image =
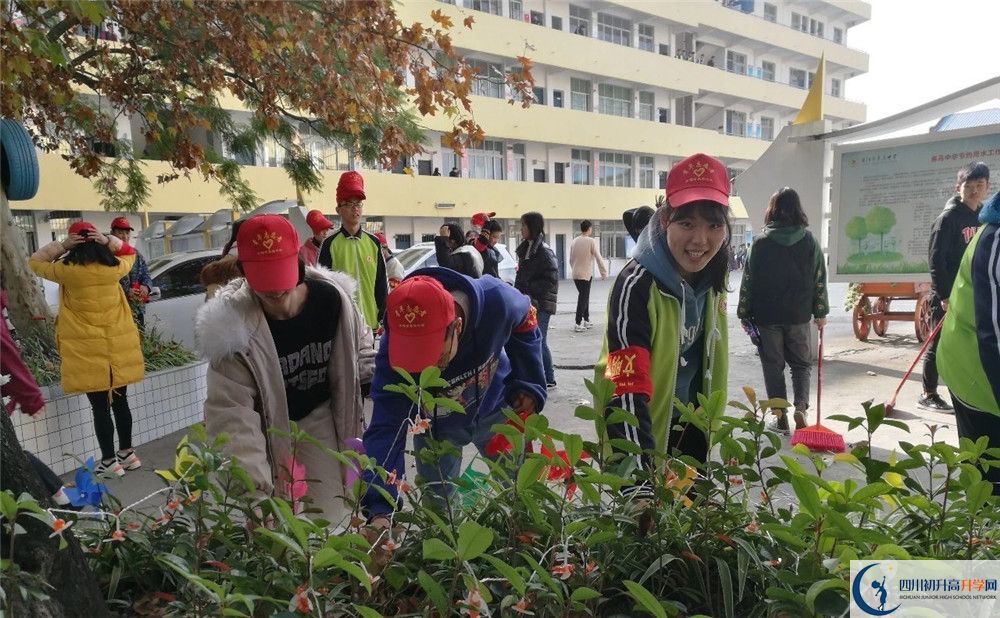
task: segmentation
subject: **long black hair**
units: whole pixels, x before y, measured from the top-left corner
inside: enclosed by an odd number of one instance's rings
[[[765,224],[773,222],[780,226],[793,226],[808,225],[808,219],[802,208],[800,198],[796,191],[788,187],[784,187],[772,195],[765,213]]]
[[[86,265],[96,263],[104,266],[113,267],[117,267],[120,263],[111,251],[107,245],[103,245],[92,241],[86,241],[75,246],[68,251],[64,258],[64,263],[71,265]]]
[[[530,237],[529,240],[535,240],[540,234],[544,233],[544,218],[542,214],[536,211],[532,211],[523,214],[520,219],[528,228]]]
[[[237,220],[231,224],[231,234],[230,238],[224,246],[221,255],[224,257],[229,254],[233,246],[236,242],[239,230],[244,220]]]
[[[712,223],[726,226],[727,236],[720,249],[704,269],[695,275],[697,279],[707,277],[713,290],[717,293],[725,292],[732,250],[730,244],[732,233],[729,208],[707,199],[689,203],[676,209],[668,206],[659,208],[659,215],[663,231],[673,222],[690,218],[697,215]]]

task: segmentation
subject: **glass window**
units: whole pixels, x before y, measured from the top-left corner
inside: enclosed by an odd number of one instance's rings
[[[524,144],[514,144],[512,149],[513,153],[513,180],[520,181],[526,181],[526,149]]]
[[[395,234],[394,237],[395,250],[400,251],[409,248],[412,244],[412,234]]]
[[[37,244],[35,224],[33,212],[28,210],[15,210],[11,209],[12,224],[23,233],[28,256],[37,250]]]
[[[670,45],[666,44],[660,43],[658,47],[659,51],[659,54],[667,56],[671,55],[670,49]]]
[[[841,80],[837,78],[831,78],[831,82],[830,95],[834,97],[841,97]]]
[[[53,242],[65,240],[68,236],[68,228],[75,222],[81,219],[82,215],[81,211],[49,211],[49,225]]]
[[[545,89],[541,87],[533,87],[533,94],[534,102],[541,105],[546,105]]]
[[[571,149],[571,175],[573,184],[577,184],[588,185],[592,184],[591,150]]]
[[[639,92],[639,118],[644,120],[653,121],[654,119],[654,92]]]
[[[776,75],[776,68],[775,63],[766,61],[761,62],[762,75],[763,79],[769,81],[775,81]]]
[[[563,107],[563,90],[553,90],[552,95],[553,106],[559,108]]]
[[[533,25],[537,25],[544,26],[544,14],[539,11],[530,11],[530,21]]]
[[[765,20],[772,22],[777,22],[777,9],[776,5],[768,3],[763,3],[763,16]]]
[[[741,136],[742,137],[746,136],[746,113],[732,110],[726,110],[726,131],[727,135]]]
[[[552,15],[551,18],[551,28],[562,31],[562,17]]]
[[[834,42],[839,44],[843,44],[843,29],[834,27],[833,32],[833,38]]]
[[[815,72],[808,72],[807,87],[807,88],[811,88],[813,84],[815,76]]]
[[[597,18],[598,38],[605,41],[624,46],[632,47],[632,22],[627,19],[603,13],[598,13]]]
[[[638,48],[650,52],[654,51],[654,28],[652,25],[644,24],[640,24],[638,27]]]
[[[655,187],[654,157],[650,156],[639,156],[639,162],[638,173],[639,187],[645,189],[651,189]]]
[[[591,111],[591,81],[575,78],[571,78],[571,109],[585,111]]]
[[[747,58],[745,54],[740,53],[729,50],[727,50],[727,71],[742,74],[746,73]]]
[[[806,88],[806,72],[800,69],[790,68],[789,71],[789,85],[802,89]]]
[[[603,186],[632,187],[632,155],[621,153],[599,152],[598,176],[599,184]]]
[[[570,16],[569,21],[570,31],[575,34],[585,36],[591,36],[590,28],[591,12],[587,9],[570,4],[569,9]]]
[[[772,141],[774,138],[774,119],[769,117],[760,117],[761,139]]]
[[[485,140],[476,148],[471,148],[467,151],[469,178],[501,180],[505,178],[505,170],[506,166],[505,157],[506,152],[503,142],[498,140]]]
[[[505,79],[502,65],[481,60],[473,59],[466,60],[470,66],[478,71],[473,80],[472,94],[494,98],[504,98],[505,84]]]
[[[598,88],[599,100],[599,112],[603,114],[620,116],[625,117],[633,117],[633,113],[632,90],[628,88],[606,84],[599,84]]]
[[[509,0],[509,18],[520,21],[522,18],[523,9],[523,5],[521,0]]]
[[[799,30],[803,32],[808,32],[809,26],[809,19],[801,14],[792,11],[791,16],[791,27],[794,29]]]
[[[664,108],[662,107],[658,109],[658,121],[662,123],[669,123],[671,114],[669,108]]]
[[[205,265],[219,259],[220,256],[209,256],[183,262],[156,276],[152,281],[153,285],[159,288],[161,293],[161,300],[197,294],[204,294],[204,287],[200,282],[200,274]]]
[[[471,8],[480,11],[496,15],[501,15],[501,0],[470,0],[472,1],[466,0],[465,4],[466,8]]]
[[[809,33],[822,39],[824,35],[824,26],[823,22],[813,19],[808,20],[810,21]]]

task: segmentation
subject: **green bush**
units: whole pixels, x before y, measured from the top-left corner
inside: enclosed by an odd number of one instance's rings
[[[1000,532],[1000,502],[977,468],[988,462],[1000,463],[1000,452],[987,453],[985,439],[953,446],[935,440],[936,427],[929,427],[930,445],[902,444],[902,451],[881,460],[872,452],[870,436],[884,425],[906,427],[867,402],[862,415],[840,419],[867,432],[869,439],[843,454],[782,453],[780,439],[765,429],[765,411],[785,402],[760,400],[746,388],[747,402],[729,402],[737,416],[728,416],[722,391],[682,411],[682,418],[708,434],[714,457],[706,464],[660,456],[653,474],[636,469],[634,456],[610,451],[602,405],[610,399],[610,384],[589,384],[596,405],[577,407],[576,416],[595,423],[597,442],[552,429],[545,417],[508,415],[510,423],[494,427],[512,443],[510,453],[488,463],[489,476],[470,475],[456,481],[459,497],[451,509],[441,509],[420,484],[402,488],[409,506],[396,514],[391,531],[364,528],[357,505],[362,483],[355,484],[350,518],[329,525],[278,497],[257,502],[250,480],[237,462],[221,454],[224,437],[209,443],[199,425],[178,446],[174,469],[158,472],[167,485],[150,499],[164,504],[153,514],[105,497],[105,520],[72,529],[91,552],[91,564],[113,605],[122,612],[202,616],[325,615],[502,615],[571,616],[647,613],[656,616],[796,616],[843,615],[847,608],[850,559],[996,559]],[[426,404],[441,379],[430,369],[419,380],[393,387]],[[330,452],[342,462],[374,466],[366,457]],[[421,455],[432,459],[450,447],[433,444]],[[635,417],[619,409],[608,420],[635,423]],[[843,482],[829,478],[835,466],[851,472]],[[645,493],[630,491],[637,478],[649,489]],[[311,439],[292,427],[293,443]],[[526,443],[543,446],[542,452],[526,452]]]

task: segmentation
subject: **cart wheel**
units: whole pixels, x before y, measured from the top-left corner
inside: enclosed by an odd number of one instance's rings
[[[853,327],[856,338],[861,341],[867,341],[870,328],[870,323],[871,305],[868,297],[862,297],[856,305],[853,314]]]
[[[875,333],[880,337],[885,337],[887,330],[888,320],[884,318],[872,318],[872,327]],[[876,314],[883,314],[889,310],[890,300],[889,298],[883,296],[878,298],[874,304],[873,311]]]
[[[933,329],[931,323],[931,312],[929,302],[929,296],[925,294],[920,296],[917,302],[914,314],[914,320],[915,334],[919,342],[923,343],[927,338]]]

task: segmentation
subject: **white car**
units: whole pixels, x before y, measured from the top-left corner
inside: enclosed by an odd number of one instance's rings
[[[190,349],[194,347],[194,320],[196,311],[205,302],[205,290],[199,280],[200,272],[205,265],[221,258],[221,249],[209,249],[174,253],[155,258],[147,262],[153,285],[145,313],[146,328],[153,328]],[[58,311],[58,284],[42,279],[46,300],[55,316]]]
[[[404,275],[408,275],[415,270],[439,265],[436,256],[434,242],[423,242],[414,245],[395,254],[395,256],[400,262],[404,269]],[[500,279],[513,286],[515,278],[517,262],[505,245],[498,244],[494,247],[499,250],[502,256],[502,260],[499,265],[499,271]]]

